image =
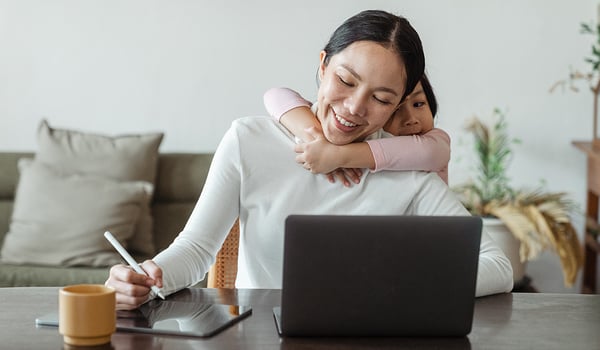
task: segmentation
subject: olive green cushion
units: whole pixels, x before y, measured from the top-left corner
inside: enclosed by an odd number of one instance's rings
[[[62,286],[74,284],[90,283],[95,284],[103,284],[108,277],[109,271],[108,267],[95,268],[91,267],[53,267],[47,266],[0,264],[0,287],[9,287],[18,286],[22,287],[37,286]]]

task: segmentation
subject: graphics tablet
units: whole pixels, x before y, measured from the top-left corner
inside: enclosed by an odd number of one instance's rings
[[[216,334],[251,314],[252,310],[250,306],[218,304],[206,304],[195,301],[191,298],[169,298],[165,300],[153,300],[132,311],[117,311],[117,331],[199,337],[209,337]],[[58,326],[58,312],[40,316],[35,321],[37,326]]]

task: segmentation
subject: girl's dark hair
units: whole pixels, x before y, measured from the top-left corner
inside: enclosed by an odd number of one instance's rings
[[[427,102],[431,111],[433,117],[435,118],[437,111],[438,106],[436,97],[430,82],[426,74],[423,74],[423,75],[420,81],[422,85],[423,91],[426,97]]]
[[[351,17],[335,30],[324,49],[326,56],[323,62],[327,65],[331,57],[340,52],[355,42],[362,41],[371,41],[379,43],[385,47],[397,52],[404,63],[407,77],[403,99],[412,92],[424,73],[425,61],[422,44],[418,34],[405,18],[380,10],[365,10]]]

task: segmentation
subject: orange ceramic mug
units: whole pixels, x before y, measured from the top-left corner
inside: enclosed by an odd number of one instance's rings
[[[114,289],[102,285],[90,284],[81,284],[77,285],[66,286],[60,289],[59,294],[59,333],[63,335],[65,343],[70,345],[85,346],[105,344],[110,342],[112,333],[116,331],[116,298]]]

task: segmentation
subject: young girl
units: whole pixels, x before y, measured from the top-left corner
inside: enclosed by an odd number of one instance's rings
[[[334,176],[341,180],[345,186],[350,186],[349,177],[352,182],[358,183],[362,174],[361,168],[367,168],[373,171],[388,170],[411,170],[436,171],[443,181],[448,183],[448,164],[450,157],[450,139],[448,134],[441,129],[433,128],[433,120],[437,110],[437,102],[428,78],[424,75],[413,91],[399,106],[392,117],[384,126],[384,130],[397,137],[369,140],[340,146],[324,141],[311,107],[311,103],[292,90],[285,88],[274,88],[267,91],[264,96],[264,104],[270,115],[280,122],[301,141],[296,147],[296,161],[312,172],[328,174],[330,181],[334,182]],[[332,173],[337,169],[343,169],[343,172],[338,172]]]

